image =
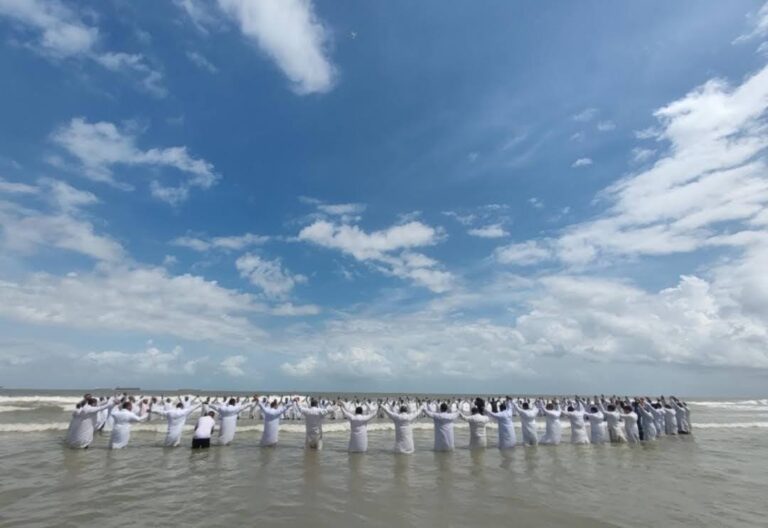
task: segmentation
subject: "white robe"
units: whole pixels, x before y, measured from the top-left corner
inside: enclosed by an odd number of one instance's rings
[[[459,416],[459,412],[433,412],[425,409],[424,412],[428,417],[433,419],[434,425],[434,451],[452,451],[454,448],[454,422]]]
[[[364,414],[354,414],[341,406],[341,411],[343,415],[350,423],[350,437],[347,451],[359,453],[366,452],[368,444],[367,429],[367,424],[376,417],[377,412],[375,411]]]
[[[334,407],[319,408],[321,407],[310,407],[298,406],[298,410],[304,418],[306,435],[305,442],[305,448],[322,450],[322,440],[323,434],[322,425],[326,416],[334,411]]]
[[[468,423],[470,432],[470,449],[482,449],[487,447],[487,441],[486,428],[489,421],[488,415],[477,414],[466,416],[460,413],[459,417]]]
[[[493,412],[487,409],[485,411],[486,415],[495,420],[498,424],[498,449],[506,449],[513,448],[516,444],[516,436],[513,418],[515,414],[514,406],[509,402],[506,410],[497,412]]]
[[[636,443],[640,441],[638,426],[638,415],[634,412],[627,413],[622,413],[621,418],[624,423],[626,438],[628,442],[632,443]]]
[[[665,433],[668,435],[677,435],[677,425],[676,412],[673,408],[663,408],[665,420]]]
[[[585,411],[578,409],[573,411],[563,411],[563,415],[569,419],[571,428],[571,443],[576,444],[589,444],[590,442],[586,429],[585,416]]]
[[[167,447],[176,447],[180,445],[183,428],[189,415],[197,409],[200,405],[194,407],[178,408],[169,411],[161,410],[151,411],[166,418],[168,426],[166,436],[164,440],[163,445]]]
[[[675,413],[676,421],[679,433],[689,433],[690,428],[688,422],[688,413],[686,408],[676,402],[672,403]]]
[[[258,406],[264,419],[263,431],[259,445],[263,447],[269,447],[277,445],[279,438],[279,434],[280,418],[290,409],[287,407],[279,406],[276,408],[269,407],[259,400]]]
[[[606,420],[607,424],[608,436],[611,443],[622,443],[627,441],[624,427],[622,427],[621,418],[621,414],[617,411],[609,411],[605,409],[601,402],[600,404],[600,408]]]
[[[638,405],[638,411],[640,415],[640,422],[642,426],[645,441],[656,440],[657,435],[655,419],[650,407],[646,405]]]
[[[218,438],[216,443],[219,445],[229,445],[233,440],[235,435],[238,417],[241,412],[249,408],[250,405],[239,404],[231,405],[220,405],[210,404],[210,407],[217,412],[220,417],[220,425]]]
[[[524,409],[515,402],[513,404],[521,420],[522,438],[524,444],[531,445],[537,445],[538,443],[536,420],[538,413],[538,409]]]
[[[385,406],[381,406],[383,410],[390,419],[394,422],[395,428],[395,441],[394,452],[402,454],[411,454],[415,451],[413,439],[412,424],[419,416],[422,412],[422,408],[417,408],[414,412],[408,413],[397,413],[389,409]]]
[[[546,423],[546,427],[544,435],[543,434],[538,443],[556,445],[561,442],[562,430],[562,426],[560,421],[560,417],[562,413],[559,407],[556,409],[548,410],[542,405],[539,411],[545,415]]]
[[[112,412],[114,423],[110,438],[109,445],[109,449],[120,449],[125,447],[128,443],[130,439],[131,428],[131,424],[146,421],[149,415],[145,415],[141,417],[129,410],[125,409],[119,409]]]
[[[604,416],[602,412],[598,410],[597,412],[593,413],[589,412],[585,413],[585,417],[589,421],[590,427],[590,442],[593,444],[603,444],[605,441],[605,425]]]
[[[69,429],[66,441],[68,446],[72,448],[86,448],[92,443],[95,429],[97,425],[99,412],[106,409],[110,409],[116,404],[112,399],[101,405],[95,406],[86,405],[74,411],[72,417],[72,422]]]

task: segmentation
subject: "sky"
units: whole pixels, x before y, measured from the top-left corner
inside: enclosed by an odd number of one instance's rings
[[[726,396],[767,394],[768,368],[768,4],[753,0],[466,2],[443,0],[334,3],[309,0],[0,0],[0,219],[0,386],[42,388],[115,387],[374,392],[621,393]]]

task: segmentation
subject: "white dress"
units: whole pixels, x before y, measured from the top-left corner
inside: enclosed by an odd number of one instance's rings
[[[513,448],[516,444],[516,436],[513,418],[515,414],[515,409],[511,402],[510,402],[504,411],[494,412],[487,410],[485,412],[489,417],[498,422],[498,449],[506,449]]]
[[[406,454],[411,454],[415,451],[413,439],[412,424],[419,416],[422,412],[422,408],[417,408],[414,412],[408,413],[396,413],[382,405],[382,409],[390,419],[394,422],[395,428],[395,444],[394,449],[395,453]]]
[[[180,445],[182,431],[187,419],[190,414],[200,407],[200,404],[194,407],[178,408],[167,411],[163,410],[151,411],[166,418],[168,426],[166,436],[164,440],[163,445],[167,447],[176,447]]]
[[[598,411],[594,413],[588,412],[584,414],[590,425],[590,442],[593,444],[603,444],[605,441],[605,425],[604,416],[602,412],[598,410]]]
[[[87,448],[92,442],[95,429],[97,425],[99,412],[103,410],[110,409],[116,404],[112,399],[103,404],[98,406],[86,405],[74,411],[72,416],[72,420],[66,441],[68,446],[74,448]]]
[[[112,412],[114,423],[110,438],[109,445],[109,449],[120,449],[126,447],[130,439],[131,428],[131,424],[146,421],[149,416],[148,414],[141,417],[129,410],[125,409],[119,409]]]
[[[459,412],[433,412],[425,409],[424,412],[427,416],[433,419],[434,425],[434,451],[452,451],[454,448],[454,422],[459,416]]]
[[[560,421],[561,411],[559,405],[553,410],[547,410],[542,404],[539,411],[545,415],[546,423],[546,427],[544,435],[540,438],[539,443],[544,444],[556,445],[561,442],[562,430],[562,426]]]
[[[460,414],[459,417],[468,423],[470,432],[470,449],[482,449],[487,447],[487,441],[486,428],[489,421],[489,417],[481,414],[475,414],[467,416]]]
[[[237,404],[233,405],[222,405],[210,404],[210,407],[218,413],[220,417],[220,425],[219,434],[217,440],[217,445],[228,445],[233,441],[236,431],[237,421],[239,414],[250,407],[250,405]]]
[[[513,404],[517,412],[520,417],[523,443],[529,445],[537,445],[538,443],[536,420],[538,413],[538,409],[524,409],[515,402]]]
[[[377,411],[370,412],[367,414],[354,414],[343,407],[340,408],[343,415],[350,423],[350,436],[348,448],[348,452],[355,452],[359,453],[366,452],[368,444],[367,429],[367,424],[376,417]]]
[[[333,411],[334,407],[319,408],[321,407],[311,407],[297,406],[299,412],[303,417],[305,421],[305,430],[306,432],[305,447],[312,449],[322,449],[322,442],[323,432],[322,427],[325,417]]]
[[[589,444],[590,442],[586,429],[585,414],[583,410],[578,409],[573,411],[563,411],[563,415],[569,419],[571,428],[571,443],[576,444]]]
[[[269,407],[259,400],[258,404],[260,411],[264,419],[264,427],[261,439],[259,445],[263,447],[269,447],[277,445],[279,437],[279,432],[280,420],[284,413],[288,411],[289,407],[278,406],[277,408]]]

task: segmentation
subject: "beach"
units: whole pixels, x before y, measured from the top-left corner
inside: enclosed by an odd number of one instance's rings
[[[462,423],[456,426],[457,451],[448,454],[432,452],[432,421],[420,418],[415,430],[416,453],[410,456],[392,454],[393,432],[390,421],[375,421],[369,428],[369,453],[353,455],[347,454],[348,424],[330,419],[325,426],[324,448],[320,453],[303,449],[303,422],[283,422],[278,448],[258,448],[261,422],[241,417],[233,445],[192,453],[188,425],[181,448],[159,448],[166,426],[161,418],[135,426],[129,447],[118,451],[106,450],[107,436],[97,436],[89,450],[69,450],[62,444],[69,413],[64,409],[78,398],[72,393],[4,393],[0,394],[0,525],[5,526],[138,526],[152,524],[194,526],[260,525],[281,526],[463,526],[476,525],[563,526],[763,526],[768,510],[762,497],[768,481],[768,400],[691,400],[693,436],[666,437],[644,445],[571,445],[566,442],[558,446],[519,447],[503,452],[495,448],[495,429],[489,429],[489,448],[483,451],[467,450],[468,430]]]

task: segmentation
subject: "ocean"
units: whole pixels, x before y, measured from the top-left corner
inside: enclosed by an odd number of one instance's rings
[[[561,446],[520,447],[502,452],[496,449],[496,429],[489,429],[489,449],[470,452],[467,426],[457,423],[455,453],[432,452],[432,421],[420,419],[415,431],[416,453],[410,456],[393,455],[394,431],[389,421],[374,421],[369,428],[369,453],[347,454],[348,424],[330,419],[325,426],[324,449],[319,452],[303,450],[303,422],[283,421],[278,448],[258,448],[261,423],[243,416],[233,445],[197,452],[190,451],[191,424],[181,448],[159,448],[166,427],[162,418],[134,426],[130,446],[120,451],[107,450],[108,435],[98,436],[88,450],[70,450],[62,444],[72,408],[82,392],[0,391],[0,527],[246,526],[327,527],[454,526],[692,526],[767,526],[768,514],[765,493],[768,485],[768,399],[690,400],[693,436],[666,437],[643,445],[570,445],[566,420]]]

